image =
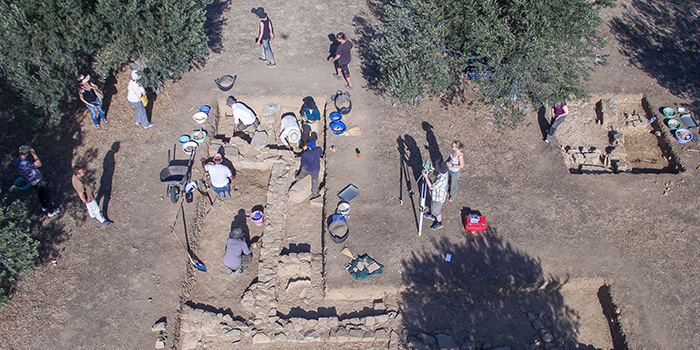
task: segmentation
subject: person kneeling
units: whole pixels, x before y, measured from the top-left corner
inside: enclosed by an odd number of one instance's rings
[[[252,249],[254,246],[249,247],[243,239],[245,233],[243,229],[236,227],[230,232],[223,258],[223,263],[227,268],[227,272],[232,278],[238,275],[252,262]]]

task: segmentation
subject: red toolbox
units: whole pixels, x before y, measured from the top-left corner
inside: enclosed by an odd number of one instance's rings
[[[471,232],[484,232],[487,228],[486,217],[475,214],[468,214],[464,216],[463,220],[466,231]]]

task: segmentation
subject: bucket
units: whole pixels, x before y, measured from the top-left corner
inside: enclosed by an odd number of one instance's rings
[[[211,109],[211,107],[207,105],[203,106],[199,108],[199,112],[202,112],[207,114],[208,115]]]
[[[233,86],[236,80],[237,76],[226,75],[214,80],[215,83],[221,91],[226,91],[230,90]]]
[[[332,112],[329,116],[330,120],[333,121],[340,121],[342,118],[342,114],[338,112]]]
[[[189,156],[193,155],[197,150],[199,145],[197,142],[193,141],[188,141],[182,145],[183,152],[184,152]]]
[[[203,124],[206,120],[208,118],[208,114],[203,112],[198,112],[193,115],[193,120],[199,124]]]
[[[262,226],[264,222],[264,215],[261,211],[257,210],[251,213],[250,217],[253,222],[256,226]]]
[[[14,182],[14,186],[19,190],[23,190],[22,191],[27,189],[32,186],[31,185],[25,181],[22,177],[18,177]]]
[[[350,210],[350,206],[348,202],[343,201],[339,203],[337,207],[338,213],[344,216],[348,214]]]
[[[677,129],[674,133],[674,135],[677,141],[682,144],[686,143],[692,140],[693,139],[693,135],[689,130],[680,128],[682,129]]]
[[[666,107],[662,109],[662,113],[668,118],[672,118],[676,116],[677,115],[677,111],[675,109],[668,107]]]
[[[345,132],[346,128],[346,126],[343,122],[338,120],[339,121],[334,121],[330,123],[330,127],[332,131],[335,135],[339,135]]]
[[[193,132],[191,139],[192,140],[198,143],[201,143],[205,141],[207,134],[207,132],[203,130],[198,130]]]
[[[182,145],[183,145],[192,139],[190,137],[189,135],[181,135],[183,136],[179,137],[178,142]]]

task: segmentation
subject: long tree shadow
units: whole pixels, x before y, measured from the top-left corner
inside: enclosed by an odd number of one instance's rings
[[[108,214],[109,203],[112,195],[112,185],[114,173],[116,166],[115,154],[120,150],[120,142],[118,141],[113,143],[110,150],[105,155],[103,162],[103,170],[100,182],[100,186],[95,200],[99,203],[102,198],[102,212],[105,218],[109,219]]]
[[[631,4],[632,9],[611,20],[611,30],[622,46],[621,53],[629,58],[632,63],[653,77],[662,86],[666,88],[676,96],[693,99],[692,103],[695,110],[700,108],[700,33],[700,12],[697,1],[690,1],[672,0],[661,2],[652,2],[637,0],[633,0]]]
[[[545,331],[553,336],[563,349],[565,344],[575,349],[581,346],[575,339],[575,333],[579,326],[578,314],[565,304],[560,290],[564,283],[544,276],[540,262],[515,248],[498,237],[495,229],[491,228],[478,238],[457,245],[445,238],[434,241],[432,250],[439,253],[414,253],[403,261],[403,282],[407,287],[401,295],[400,307],[402,314],[403,325],[408,331],[406,341],[418,348],[419,342],[428,343],[438,335],[447,335],[463,348],[492,348],[509,345],[513,348],[532,348],[533,339],[541,339]]]

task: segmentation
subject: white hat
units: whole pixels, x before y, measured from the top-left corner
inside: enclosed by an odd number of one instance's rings
[[[140,75],[139,75],[138,71],[134,70],[131,71],[131,76],[132,80],[136,80],[140,79]]]

